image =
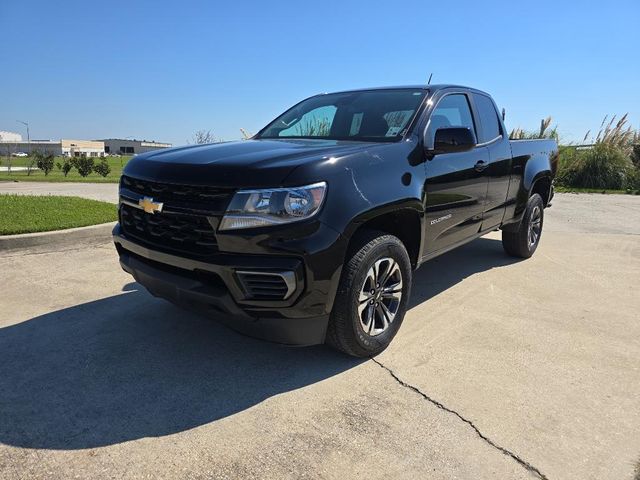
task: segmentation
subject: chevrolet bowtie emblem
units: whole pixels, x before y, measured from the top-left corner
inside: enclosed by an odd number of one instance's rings
[[[154,202],[152,197],[145,197],[138,200],[138,205],[147,213],[153,214],[157,212],[162,212],[163,203],[159,202]]]

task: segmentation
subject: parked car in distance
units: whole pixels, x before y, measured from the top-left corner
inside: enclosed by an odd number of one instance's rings
[[[377,354],[388,346],[401,326],[411,294],[412,272],[427,260],[500,228],[505,253],[524,258],[532,256],[540,243],[545,209],[551,203],[558,150],[555,140],[510,140],[492,97],[479,90],[450,84],[358,90],[313,96],[288,109],[249,140],[160,150],[137,155],[126,164],[120,184],[119,223],[112,232],[122,267],[153,294],[181,305],[198,307],[242,332],[283,343],[308,345],[326,342],[349,355],[365,357]]]
[[[28,157],[28,154],[24,152],[16,152],[12,154],[12,156],[17,157]]]

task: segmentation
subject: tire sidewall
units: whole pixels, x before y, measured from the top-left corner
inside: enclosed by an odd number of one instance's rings
[[[395,336],[402,324],[411,290],[411,265],[405,249],[400,242],[389,241],[376,246],[368,252],[358,267],[357,273],[354,277],[353,287],[349,294],[348,303],[348,312],[355,338],[360,347],[374,354],[386,348]],[[358,311],[358,299],[368,271],[374,263],[382,257],[390,257],[397,262],[401,271],[403,285],[402,296],[397,314],[394,320],[386,331],[376,336],[371,336],[365,333],[360,323]]]

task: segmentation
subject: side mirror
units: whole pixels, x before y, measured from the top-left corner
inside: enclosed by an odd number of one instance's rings
[[[436,130],[434,141],[434,148],[427,153],[433,154],[453,153],[469,151],[475,147],[477,142],[474,134],[469,128],[463,127],[449,127],[447,128],[440,128]]]

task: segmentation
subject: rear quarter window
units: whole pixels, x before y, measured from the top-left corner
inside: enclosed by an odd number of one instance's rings
[[[479,134],[479,143],[485,143],[494,140],[501,135],[501,130],[497,112],[492,100],[488,96],[476,94],[474,97],[478,113],[481,128]]]

